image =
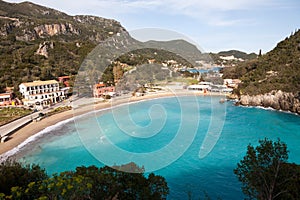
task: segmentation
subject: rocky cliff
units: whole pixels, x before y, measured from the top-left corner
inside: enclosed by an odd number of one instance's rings
[[[182,40],[177,40],[164,43],[153,41],[149,43],[143,43],[138,41],[131,37],[127,31],[117,21],[94,16],[84,15],[70,16],[62,12],[28,2],[18,3],[7,3],[0,0],[0,93],[7,86],[14,86],[17,91],[20,82],[27,82],[37,80],[44,80],[55,79],[60,76],[69,75],[77,75],[79,68],[82,70],[94,66],[102,66],[107,67],[106,73],[104,77],[107,82],[114,83],[113,67],[111,63],[120,56],[120,52],[130,52],[138,49],[138,51],[127,54],[122,59],[125,64],[136,65],[147,63],[149,59],[154,59],[158,62],[163,62],[166,60],[174,60],[180,64],[187,66],[193,66],[185,58],[201,56],[201,52],[193,45]],[[87,66],[84,62],[88,55],[94,56],[89,61]],[[93,73],[93,78],[97,79],[100,77]],[[107,49],[98,48],[101,43],[100,47],[105,46]]]
[[[293,93],[283,92],[280,90],[278,91],[273,91],[269,93],[257,95],[249,96],[251,95],[241,95],[238,104],[246,106],[260,106],[268,108],[268,107],[273,108],[277,110],[288,111],[295,113],[300,114],[300,93],[297,94]]]
[[[33,41],[39,39],[43,39],[50,38],[54,36],[69,36],[67,37],[60,37],[62,41],[78,39],[78,40],[85,39],[94,42],[99,42],[114,34],[126,31],[119,22],[111,19],[107,19],[99,17],[79,15],[77,16],[69,16],[64,13],[48,8],[26,2],[18,4],[12,4],[4,2],[0,0],[0,36],[5,37],[10,37],[10,39],[14,39],[20,41]]]
[[[242,82],[235,91],[236,95],[240,100],[240,105],[245,105],[269,107],[279,110],[290,111],[299,114],[300,79],[300,30],[297,30],[278,44],[274,49],[267,53],[259,56],[255,59],[240,63],[234,67],[229,67],[224,69],[224,74],[223,78],[239,78]]]
[[[114,35],[122,33],[127,33],[124,27],[116,20],[86,15],[70,16],[62,12],[28,2],[18,3],[8,3],[0,0],[0,88],[0,92],[8,85],[17,88],[19,83],[28,81],[39,80],[54,79],[59,76],[66,75],[75,75],[84,59],[98,44]],[[130,35],[122,34],[127,36],[130,40]]]

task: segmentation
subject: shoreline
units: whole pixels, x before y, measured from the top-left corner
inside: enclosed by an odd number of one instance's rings
[[[90,114],[96,112],[107,110],[115,107],[125,105],[130,103],[134,103],[161,98],[181,96],[216,96],[225,97],[227,94],[215,93],[201,94],[193,92],[187,91],[174,92],[164,91],[165,92],[160,92],[138,97],[130,97],[122,99],[112,99],[112,101],[102,102],[92,104],[88,105],[83,105],[76,108],[52,115],[41,120],[37,122],[32,122],[10,135],[10,139],[5,142],[0,144],[0,161],[9,157],[17,153],[19,149],[28,144],[30,142],[25,142],[28,140],[49,127],[54,126],[58,124],[67,120],[74,121],[74,118]]]

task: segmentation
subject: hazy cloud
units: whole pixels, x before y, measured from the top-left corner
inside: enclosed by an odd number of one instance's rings
[[[133,13],[141,13],[147,11],[159,12],[163,13],[167,15],[175,15],[179,16],[182,15],[194,18],[201,21],[203,23],[216,26],[229,26],[244,22],[250,19],[237,19],[232,16],[232,12],[237,11],[245,11],[255,9],[269,8],[271,6],[276,5],[269,0],[262,1],[260,0],[226,0],[228,1],[220,0],[186,0],[182,1],[176,0],[163,0],[165,1],[157,0],[115,0],[111,1],[103,0],[89,0],[88,2],[93,2],[94,6],[96,5],[104,12],[113,12],[114,14]]]
[[[278,5],[278,1],[264,0],[265,1],[257,0],[186,0],[182,1],[178,0],[163,0],[165,1],[157,0],[100,0],[70,1],[66,0],[62,1],[36,0],[31,0],[34,2],[40,4],[59,7],[64,11],[73,14],[85,14],[87,13],[100,16],[111,17],[126,14],[142,13],[146,11],[160,12],[166,15],[175,15],[179,16],[181,15],[194,18],[202,22],[202,23],[214,26],[231,26],[236,24],[243,23],[250,19],[236,19],[231,12],[255,9],[260,9],[272,6]],[[7,0],[10,2],[22,2],[19,0]]]

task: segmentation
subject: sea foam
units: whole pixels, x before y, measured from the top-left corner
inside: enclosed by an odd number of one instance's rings
[[[92,114],[98,114],[105,111],[108,111],[115,108],[121,107],[125,105],[129,105],[144,102],[149,100],[150,99],[143,99],[145,100],[141,100],[132,102],[128,102],[111,106],[111,107],[104,108],[97,110],[93,110],[83,114],[64,120],[53,125],[47,127],[41,131],[31,136],[24,141],[16,147],[0,155],[0,163],[6,160],[10,157],[11,157],[17,153],[23,148],[31,143],[44,136],[45,134],[57,129],[58,128],[72,121],[76,122],[76,119],[79,119],[87,117]],[[150,100],[161,99],[173,98],[175,97],[158,97]]]
[[[19,152],[22,148],[40,138],[47,133],[48,133],[58,128],[63,126],[68,123],[74,120],[74,117],[72,117],[72,118],[64,120],[55,124],[51,126],[49,126],[37,133],[31,136],[24,141],[16,147],[6,152],[1,155],[0,156],[0,163]]]

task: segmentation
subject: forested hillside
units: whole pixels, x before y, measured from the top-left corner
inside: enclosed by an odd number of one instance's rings
[[[0,91],[6,86],[13,86],[18,90],[18,83],[30,81],[52,79],[62,75],[69,75],[76,74],[81,62],[90,51],[95,47],[97,43],[107,38],[111,35],[125,30],[118,21],[90,16],[69,16],[64,13],[51,9],[26,2],[18,4],[13,4],[0,1],[0,69]]]
[[[64,13],[28,2],[20,3],[7,3],[0,0],[0,92],[2,92],[6,86],[14,86],[16,92],[18,89],[18,85],[22,82],[27,82],[37,80],[42,80],[55,79],[59,76],[66,75],[76,75],[84,60],[89,53],[102,42],[112,37],[113,47],[124,45],[135,45],[142,49],[137,51],[131,52],[136,56],[129,58],[126,54],[117,60],[122,61],[126,64],[133,65],[148,63],[148,59],[154,59],[159,63],[168,60],[175,60],[184,65],[193,66],[187,60],[181,57],[188,57],[180,54],[174,47],[178,46],[178,42],[190,50],[197,55],[201,55],[201,52],[195,47],[189,43],[181,40],[167,42],[163,46],[157,46],[159,43],[153,41],[144,44],[132,38],[122,26],[115,20],[92,16],[70,16]],[[111,73],[107,75],[109,81],[114,82],[113,71],[113,64],[107,70]],[[109,60],[112,64],[116,58],[112,56]]]
[[[298,93],[300,90],[300,31],[298,30],[293,34],[277,44],[277,46],[271,51],[264,55],[260,56],[256,59],[241,63],[235,67],[227,68],[224,71],[224,78],[239,78],[244,82],[239,86],[239,91],[242,94],[256,95],[257,94],[264,94],[273,90],[280,90],[286,92]]]

